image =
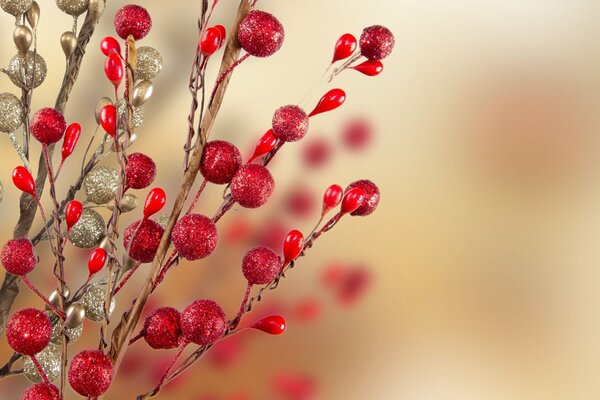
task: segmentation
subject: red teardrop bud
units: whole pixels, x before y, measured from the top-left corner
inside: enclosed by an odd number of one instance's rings
[[[97,248],[93,250],[88,259],[88,270],[90,276],[95,274],[101,270],[104,266],[106,262],[107,258],[107,253],[105,249],[101,248]]]
[[[34,180],[31,174],[25,167],[21,166],[17,166],[13,171],[12,175],[12,179],[15,186],[20,190],[33,196],[37,198],[36,189],[36,185]]]
[[[166,194],[164,190],[160,188],[153,188],[149,193],[146,199],[143,212],[144,214],[144,218],[146,219],[160,211],[166,203]]]
[[[278,138],[274,134],[272,129],[268,130],[261,138],[257,144],[252,157],[248,161],[249,164],[257,158],[266,154],[273,150],[278,142]]]
[[[67,228],[70,229],[78,222],[81,216],[83,211],[83,207],[82,203],[76,200],[71,200],[67,205],[65,211],[65,220],[67,224]]]
[[[342,187],[336,184],[334,184],[327,188],[324,194],[323,201],[322,215],[324,216],[326,214],[332,209],[336,207],[340,204],[343,195],[343,191]]]
[[[113,53],[121,54],[121,50],[119,42],[113,37],[108,36],[101,40],[100,44],[100,48],[103,54],[107,56],[108,56]]]
[[[333,110],[341,106],[345,102],[346,98],[345,92],[341,89],[332,89],[323,96],[313,111],[309,114],[309,118],[310,117],[326,112]]]
[[[357,71],[362,73],[368,76],[377,76],[382,72],[384,67],[382,62],[378,60],[368,60],[351,68]]]
[[[226,37],[226,28],[222,25],[215,25],[214,28],[218,30],[221,36],[221,40],[219,46],[220,47],[222,46],[225,41]]]
[[[363,189],[359,187],[357,187],[348,191],[344,196],[342,203],[341,213],[342,215],[350,213],[354,211],[359,208],[362,204],[365,198],[365,193]]]
[[[280,335],[284,333],[287,326],[286,321],[284,317],[279,315],[271,315],[263,318],[252,325],[251,327],[271,335]]]
[[[290,262],[297,258],[302,251],[304,244],[304,236],[299,230],[293,230],[289,232],[284,240],[283,248],[284,258],[285,258],[284,265],[286,265]]]
[[[200,49],[203,55],[210,56],[218,50],[222,42],[222,38],[220,30],[214,27],[206,29],[200,41]]]
[[[351,56],[357,47],[357,40],[355,36],[351,34],[347,33],[339,38],[335,46],[334,54],[332,62],[333,64],[337,61],[345,59]]]
[[[117,113],[116,106],[110,104],[103,107],[100,112],[100,123],[103,128],[110,136],[115,137],[116,135]]]
[[[81,127],[79,123],[74,123],[69,125],[66,131],[62,147],[62,162],[66,159],[72,154],[81,134]]]
[[[123,79],[124,75],[124,69],[122,61],[119,55],[111,52],[107,58],[104,65],[104,69],[106,76],[112,83],[116,88],[120,85]]]

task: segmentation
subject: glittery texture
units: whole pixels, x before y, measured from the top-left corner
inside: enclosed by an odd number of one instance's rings
[[[359,187],[363,189],[365,197],[361,206],[357,209],[350,214],[356,216],[365,216],[369,215],[374,212],[378,205],[380,200],[380,192],[378,188],[372,181],[368,180],[360,180],[350,184],[347,188],[346,192],[354,188]]]
[[[171,238],[175,248],[184,259],[191,260],[196,260],[204,258],[211,254],[214,250],[218,241],[218,234],[217,229],[213,221],[208,217],[198,214],[189,214],[180,219],[175,225],[172,234]]]
[[[83,332],[83,324],[73,328],[65,327],[65,333],[69,339],[69,343],[74,342],[80,338]],[[51,342],[57,344],[62,344],[62,331],[61,333],[62,323],[58,322],[53,324],[52,331],[52,335]]]
[[[255,285],[264,285],[274,280],[277,276],[280,270],[281,264],[280,257],[272,250],[266,247],[260,246],[249,250],[245,255],[242,262],[242,272],[250,284]]]
[[[136,79],[153,81],[159,74],[163,67],[163,59],[159,52],[155,48],[148,46],[143,46],[137,49]]]
[[[50,341],[52,328],[50,319],[43,311],[32,308],[27,308],[13,314],[9,320],[6,327],[6,336],[9,346],[15,351],[21,354],[30,356],[38,353],[44,349]]]
[[[10,93],[0,93],[0,132],[9,133],[15,132],[22,124],[24,119],[24,110],[21,102],[18,97]]]
[[[152,159],[146,155],[141,153],[134,153],[127,156],[126,177],[127,186],[134,189],[143,189],[149,186],[154,180],[156,176],[156,165]]]
[[[91,248],[97,245],[105,234],[105,223],[101,215],[93,209],[84,209],[81,217],[77,223],[72,227],[69,233],[69,241],[75,246],[79,248]]]
[[[290,142],[297,141],[303,138],[307,132],[309,127],[309,119],[306,113],[299,107],[295,105],[287,105],[278,109],[274,114],[272,122],[272,127],[274,135],[278,138],[286,142]]]
[[[29,7],[34,0],[0,0],[0,7],[6,12],[16,17],[21,15],[26,12]]]
[[[34,55],[33,51],[29,51],[27,55],[17,54],[11,59],[7,68],[7,73],[12,82],[17,86],[21,88],[30,88],[34,83],[34,88],[41,85],[45,79],[47,74],[47,67],[44,59],[38,54]],[[23,69],[24,71],[25,80],[23,80],[22,71]]]
[[[158,223],[164,229],[166,229],[166,227],[170,218],[170,214],[166,213],[164,213],[155,218],[154,217],[154,221]]]
[[[81,299],[81,303],[85,308],[85,314],[86,318],[92,321],[99,322],[104,320],[105,316],[104,310],[106,290],[103,286],[93,286],[88,289]],[[110,303],[109,316],[114,311],[115,305],[114,297]]]
[[[241,166],[231,182],[231,193],[234,199],[242,206],[248,208],[258,208],[266,203],[274,190],[275,182],[272,176],[266,167],[256,164],[250,164]]]
[[[86,397],[98,397],[107,391],[111,384],[113,376],[113,366],[109,357],[98,350],[87,350],[81,352],[74,357],[69,368],[68,379],[71,386],[79,395]]]
[[[130,4],[125,6],[118,10],[115,16],[114,23],[118,35],[123,39],[127,39],[129,35],[132,35],[135,40],[141,40],[148,34],[152,26],[152,20],[150,15],[146,9],[137,5]]]
[[[28,388],[24,393],[21,400],[59,400],[59,389],[55,385],[47,383],[38,383]]]
[[[133,111],[131,119],[131,123],[134,128],[138,128],[143,124],[144,118],[144,111],[143,107],[133,107]],[[118,115],[120,119],[126,117],[127,107],[126,102],[123,98],[116,103],[117,111]]]
[[[222,337],[225,332],[227,325],[226,316],[222,308],[215,302],[211,300],[205,299],[195,301],[187,307],[181,314],[181,327],[184,338],[188,341],[202,346],[212,344]]]
[[[371,60],[382,60],[391,54],[395,44],[394,36],[390,30],[380,25],[374,25],[364,29],[360,39],[360,49],[363,56]]]
[[[49,381],[53,382],[60,376],[61,368],[61,347],[50,342],[47,347],[36,355],[36,358],[41,366]],[[24,374],[31,382],[36,383],[42,382],[43,380],[31,358],[26,355],[23,359],[23,370]]]
[[[137,208],[139,204],[139,200],[138,199],[135,195],[131,194],[126,194],[122,199],[120,203],[121,209],[122,212],[125,213],[130,212]]]
[[[35,113],[30,124],[30,129],[32,136],[36,138],[40,143],[47,144],[51,144],[61,140],[67,127],[64,116],[59,112],[53,108],[42,108]]]
[[[216,140],[206,144],[201,160],[200,166],[200,170],[202,174],[210,183],[221,184],[229,183],[242,163],[242,157],[237,147],[230,143],[225,141]]]
[[[33,244],[28,238],[20,238],[18,239],[11,239],[4,245],[0,254],[0,259],[4,268],[10,273],[14,275],[22,276],[27,274],[33,270],[37,261],[37,258]]]
[[[95,166],[86,177],[83,183],[87,198],[87,200],[99,205],[108,203],[114,199],[119,186],[119,172],[114,167],[104,166]]]
[[[170,349],[178,347],[181,338],[180,315],[179,311],[170,307],[162,307],[157,309],[148,316],[145,322],[143,330],[144,338],[148,345],[154,349]]]
[[[127,227],[124,232],[123,239],[123,244],[125,248],[129,250],[128,256],[135,260],[143,263],[147,263],[152,261],[157,251],[164,229],[156,222],[146,219],[148,220],[139,221],[135,222]],[[133,243],[130,245],[131,238],[134,233]],[[142,226],[138,229],[137,229],[141,222]]]
[[[78,16],[87,11],[89,7],[89,0],[56,0],[56,3],[59,9],[68,14],[74,16]]]
[[[279,20],[271,14],[261,11],[251,11],[239,25],[238,39],[242,48],[251,55],[257,57],[266,57],[270,56],[279,50],[283,43],[285,35],[284,29]]]

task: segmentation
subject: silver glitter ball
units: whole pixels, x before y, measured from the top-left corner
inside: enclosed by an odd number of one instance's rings
[[[144,116],[144,110],[141,106],[139,107],[134,107],[132,117],[132,127],[137,128],[143,124]],[[123,98],[117,102],[116,106],[119,118],[124,118],[127,111],[127,107],[126,102]]]
[[[51,382],[59,378],[61,371],[61,346],[51,343],[46,348],[36,355],[36,358],[41,366],[43,371]],[[23,360],[23,370],[24,374],[31,382],[38,383],[42,382],[42,378],[39,373],[35,365],[30,357],[24,355]]]
[[[34,0],[0,0],[0,7],[6,12],[16,17],[21,15],[25,13],[33,1]]]
[[[103,286],[94,286],[89,288],[80,301],[84,305],[86,312],[86,318],[92,321],[99,322],[103,321],[105,317],[104,306],[106,290]],[[109,316],[113,313],[115,306],[115,301],[113,297],[109,309]]]
[[[11,93],[0,93],[0,132],[9,133],[15,132],[22,124],[24,119],[24,110],[20,99]]]
[[[75,246],[79,248],[84,248],[88,249],[94,247],[98,244],[105,234],[105,223],[101,215],[93,209],[84,209],[80,219],[71,229],[69,233],[69,241]]]
[[[47,68],[45,60],[38,54],[34,55],[34,51],[29,51],[27,55],[17,54],[10,61],[7,70],[8,76],[15,85],[21,88],[31,88],[33,82],[33,87],[37,87],[41,85],[45,79],[47,74]]]
[[[83,183],[87,198],[87,200],[99,205],[106,204],[114,199],[119,185],[119,172],[115,168],[107,166],[95,166],[86,177]]]
[[[89,0],[56,0],[56,3],[59,9],[68,14],[74,16],[78,16],[87,11],[89,7]]]
[[[168,223],[170,218],[170,214],[169,213],[165,213],[160,215],[154,219],[156,223],[157,223],[164,229],[166,229]]]
[[[65,333],[69,339],[69,343],[73,342],[80,338],[83,332],[83,325],[73,328],[65,328]],[[62,344],[62,338],[61,329],[62,325],[59,320],[59,323],[53,325],[51,342],[57,344]]]
[[[135,72],[136,72],[135,78],[138,80],[147,80],[151,81],[157,77],[163,68],[163,60],[160,54],[155,48],[147,46],[143,46],[137,49],[137,64]]]

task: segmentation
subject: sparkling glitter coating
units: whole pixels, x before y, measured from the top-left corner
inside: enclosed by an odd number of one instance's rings
[[[143,46],[137,49],[136,79],[153,81],[159,74],[163,67],[163,59],[159,52],[155,48],[148,46]]]
[[[0,254],[0,259],[3,266],[8,272],[14,275],[22,276],[27,274],[33,270],[37,261],[37,258],[33,244],[28,238],[20,238],[18,239],[11,239],[4,245]]]
[[[24,393],[21,400],[59,400],[59,389],[55,385],[48,383],[38,383],[28,388]]]
[[[240,152],[236,146],[226,141],[216,140],[206,144],[201,160],[200,169],[201,173],[210,183],[221,184],[229,183],[242,163],[242,158]]]
[[[21,354],[30,356],[38,353],[44,349],[50,341],[52,328],[50,319],[43,311],[32,308],[27,308],[13,314],[9,320],[6,327],[6,336],[9,346],[15,351]]]
[[[170,307],[162,307],[157,309],[146,318],[143,330],[144,334],[144,338],[148,345],[154,349],[170,349],[178,347],[181,337],[180,314],[178,310]]]
[[[15,132],[22,124],[24,119],[24,110],[21,102],[18,97],[10,93],[0,93],[0,132],[9,133]]]
[[[170,218],[170,214],[168,213],[164,213],[155,218],[154,217],[154,221],[158,223],[164,229],[166,229],[168,222]]]
[[[108,166],[95,166],[89,173],[84,180],[83,184],[85,192],[86,192],[87,200],[99,205],[108,203],[114,199],[118,189],[119,179],[119,173],[116,168]]]
[[[69,240],[75,247],[88,249],[97,245],[105,234],[105,223],[101,215],[93,209],[84,209],[81,217],[77,223],[72,227],[69,233]]]
[[[231,182],[231,192],[234,199],[242,206],[248,208],[258,208],[266,203],[274,190],[275,182],[272,176],[266,167],[256,164],[250,164],[241,166]]]
[[[149,32],[152,26],[152,20],[150,15],[146,9],[137,5],[130,4],[125,6],[118,10],[115,16],[114,23],[117,33],[123,39],[127,39],[130,34],[136,41],[144,38]]]
[[[187,307],[181,314],[181,328],[185,339],[198,345],[208,345],[214,343],[224,335],[227,325],[226,316],[222,308],[212,300],[204,299],[195,301]]]
[[[143,123],[145,114],[143,107],[133,107],[133,111],[131,119],[131,123],[134,129],[140,127]],[[124,119],[126,115],[127,109],[126,101],[123,98],[116,103],[117,112],[120,119]]]
[[[357,209],[350,214],[356,216],[365,216],[369,215],[375,211],[379,203],[380,199],[380,192],[376,184],[369,180],[360,180],[350,184],[347,188],[346,192],[354,188],[359,187],[363,189],[365,197],[361,206]]]
[[[365,28],[360,38],[360,49],[363,56],[371,60],[382,60],[391,54],[395,44],[394,36],[390,30],[385,27],[379,25],[376,25]]]
[[[47,144],[51,144],[61,140],[67,127],[64,116],[59,112],[53,108],[42,108],[35,113],[30,124],[30,129],[32,136],[36,138],[40,143]]]
[[[68,14],[74,16],[78,16],[87,11],[89,7],[89,0],[56,0],[56,3],[59,9]]]
[[[275,111],[272,122],[272,127],[274,135],[278,138],[286,142],[290,142],[297,141],[303,138],[307,132],[309,127],[309,119],[307,114],[299,107],[295,105],[286,105]]]
[[[8,76],[15,85],[21,88],[30,88],[34,83],[34,87],[37,87],[41,85],[45,79],[47,74],[47,67],[44,59],[38,54],[34,55],[33,51],[29,51],[27,55],[17,54],[11,59],[7,68]],[[21,69],[25,69],[25,80],[22,79]]]
[[[83,332],[83,324],[73,328],[65,327],[65,332],[69,340],[69,344],[79,339]],[[62,342],[61,323],[57,323],[53,325],[51,342],[57,344],[61,344]]]
[[[147,263],[152,261],[157,251],[164,229],[157,223],[149,219],[135,222],[127,227],[124,232],[123,239],[123,244],[125,248],[129,250],[128,256],[135,260],[143,263]],[[134,233],[133,243],[130,245],[131,238]],[[138,229],[137,229],[141,222],[142,226]]]
[[[85,309],[85,314],[86,318],[92,321],[97,322],[103,321],[105,317],[104,309],[105,303],[105,297],[106,291],[104,287],[100,286],[94,286],[89,288],[81,299],[81,303]],[[111,315],[115,307],[115,302],[113,297],[109,310],[109,315]]]
[[[0,7],[6,12],[16,17],[21,15],[26,12],[29,7],[34,0],[0,0]]]
[[[279,50],[283,43],[285,36],[284,28],[277,18],[271,14],[261,11],[251,11],[239,25],[238,39],[242,48],[251,55],[257,57],[266,57],[270,56]]]
[[[242,272],[250,284],[257,285],[264,285],[274,280],[277,276],[279,272],[281,264],[280,257],[272,250],[263,246],[250,249],[245,255],[242,262]]]
[[[152,159],[146,155],[141,153],[134,153],[127,156],[126,177],[127,186],[134,189],[143,189],[149,186],[154,180],[156,176],[156,165]]]
[[[50,342],[47,347],[36,355],[36,358],[41,366],[49,381],[53,382],[60,376],[61,368],[61,347]],[[43,380],[31,358],[26,355],[23,359],[23,370],[24,374],[31,382],[36,383],[42,382]]]
[[[74,357],[69,368],[68,379],[71,386],[79,395],[86,397],[98,397],[107,391],[112,381],[113,375],[113,366],[109,357],[98,350],[87,350],[81,352]]]
[[[211,254],[216,247],[218,240],[218,234],[217,229],[213,221],[209,218],[203,215],[197,214],[188,214],[179,220],[174,227],[171,238],[176,250],[179,252],[182,257],[188,260],[196,260],[204,258]]]

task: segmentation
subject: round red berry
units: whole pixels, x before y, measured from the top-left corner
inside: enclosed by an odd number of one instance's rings
[[[148,345],[154,349],[171,349],[178,346],[181,337],[180,314],[178,310],[170,307],[162,307],[157,309],[146,318],[143,330],[144,338]]]
[[[68,375],[68,379],[71,386],[79,395],[86,397],[96,397],[100,396],[106,392],[111,384],[113,376],[113,366],[110,358],[102,352],[98,350],[85,350],[76,355],[71,362]]]
[[[30,128],[31,135],[37,139],[41,143],[46,145],[55,143],[62,139],[67,126],[64,116],[59,112],[53,108],[43,108],[35,113],[31,121]]]
[[[146,9],[138,5],[129,4],[123,7],[116,12],[114,23],[117,33],[122,39],[126,39],[131,35],[136,40],[140,40],[148,34],[152,26],[152,20],[150,15]]]
[[[242,206],[248,208],[258,208],[266,203],[274,191],[275,182],[271,174],[267,168],[261,165],[255,164],[241,166],[238,170],[231,182],[231,193],[234,199]]]
[[[134,189],[143,189],[151,185],[156,176],[156,165],[150,156],[140,153],[134,153],[127,156],[126,177],[127,186]]]
[[[242,158],[240,152],[236,146],[226,141],[217,140],[206,143],[200,164],[200,171],[206,180],[212,183],[219,184],[224,184],[229,183],[242,163]]]
[[[239,25],[238,35],[238,39],[242,48],[248,53],[256,57],[266,57],[270,56],[279,50],[283,43],[285,36],[284,28],[277,18],[271,14],[261,11],[251,11]]]
[[[38,383],[28,388],[23,394],[20,400],[59,400],[59,389],[55,385],[48,383]]]
[[[346,192],[354,188],[358,187],[363,189],[364,193],[364,199],[360,207],[351,213],[351,215],[356,216],[365,216],[369,215],[375,211],[379,203],[380,199],[380,193],[379,189],[376,184],[369,180],[360,180],[350,184],[347,188]]]
[[[225,313],[221,307],[215,302],[211,300],[205,299],[203,300],[198,300],[189,305],[181,314],[181,328],[185,339],[190,342],[203,346],[212,344],[222,337],[226,330],[227,326],[227,322]]]
[[[303,138],[307,132],[309,127],[309,119],[307,114],[299,107],[295,105],[287,105],[278,109],[274,114],[272,122],[272,127],[274,135],[278,138],[286,142],[290,142],[297,141]]]
[[[151,262],[154,258],[158,249],[164,230],[159,224],[149,219],[135,222],[125,229],[123,237],[123,244],[126,249],[130,249],[128,253],[129,257],[139,262],[146,263]],[[132,237],[135,233],[135,236],[132,242]],[[137,228],[141,223],[141,228]]]
[[[27,308],[13,314],[9,320],[6,327],[6,335],[9,346],[16,352],[24,355],[31,356],[36,354],[43,350],[49,343],[52,335],[52,327],[51,322],[47,314],[37,309],[31,308]]]
[[[8,272],[14,275],[22,276],[26,275],[33,270],[37,261],[37,257],[32,242],[26,238],[20,238],[18,239],[10,239],[4,246],[0,254],[0,258],[3,266]]]
[[[395,44],[394,36],[390,30],[385,27],[379,25],[376,25],[365,28],[360,38],[360,44],[361,54],[365,57],[371,60],[380,60],[385,58],[391,54]]]
[[[191,260],[196,260],[204,258],[211,254],[216,247],[218,240],[218,234],[217,229],[213,221],[209,218],[203,215],[197,214],[188,214],[179,220],[174,227],[171,238],[175,248],[184,259]]]
[[[280,257],[272,250],[267,247],[261,246],[249,250],[245,255],[242,262],[242,272],[250,284],[255,285],[262,285],[267,284],[274,280],[279,273],[281,265]]]

